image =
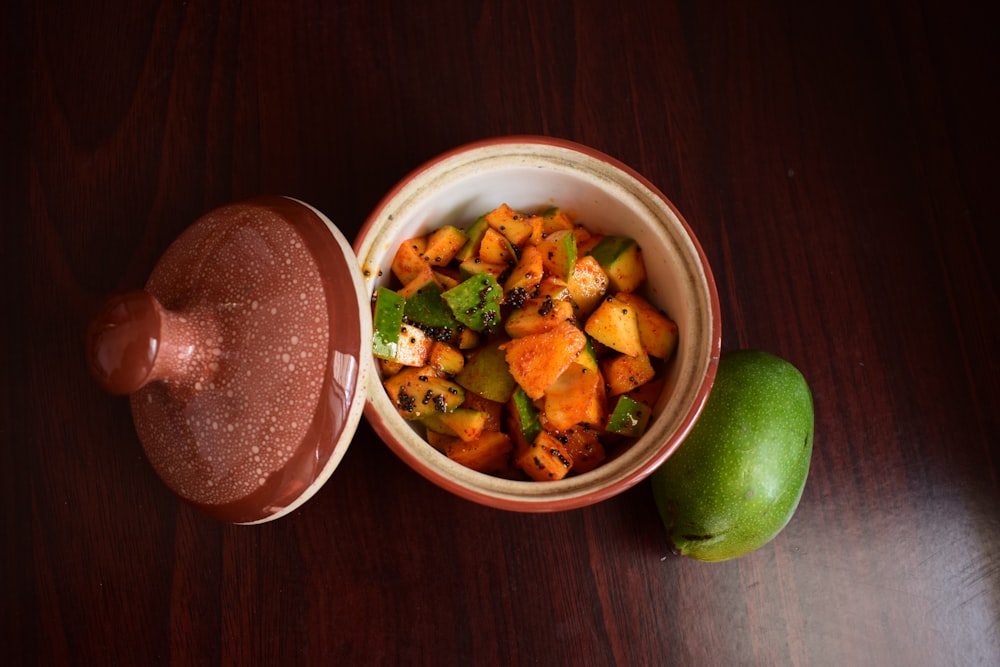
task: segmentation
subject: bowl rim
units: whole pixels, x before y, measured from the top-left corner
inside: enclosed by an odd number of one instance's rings
[[[631,488],[652,474],[684,441],[700,415],[714,383],[721,349],[721,316],[717,285],[703,247],[687,221],[670,199],[644,176],[623,162],[597,149],[569,140],[544,135],[517,134],[484,138],[456,146],[427,160],[401,178],[380,200],[367,217],[354,240],[353,249],[360,263],[367,261],[361,252],[380,221],[386,208],[417,179],[444,163],[464,154],[509,145],[529,145],[550,147],[577,153],[604,163],[638,182],[673,213],[693,248],[705,280],[710,312],[708,317],[709,353],[705,371],[690,407],[668,439],[655,453],[641,464],[604,486],[556,497],[545,495],[512,496],[508,494],[495,494],[467,486],[438,469],[428,465],[398,441],[369,393],[365,400],[364,412],[367,420],[386,445],[409,467],[437,486],[467,500],[498,509],[526,512],[548,512],[575,509],[604,501]],[[374,367],[368,375],[373,381],[381,376]],[[545,482],[523,481],[527,485],[537,485]],[[369,386],[374,391],[381,390],[381,382],[376,388]],[[367,363],[375,364],[373,357]]]

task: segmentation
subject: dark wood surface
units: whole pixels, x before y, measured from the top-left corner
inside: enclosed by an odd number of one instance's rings
[[[848,665],[1000,665],[1000,538],[997,225],[998,65],[994,25],[969,2],[534,2],[365,2],[5,3],[1,16],[4,313],[2,611],[0,653],[5,664]],[[784,356],[804,371],[816,398],[816,433],[811,475],[795,518],[774,542],[741,560],[709,565],[671,555],[646,483],[592,508],[551,515],[522,515],[483,508],[444,493],[404,466],[364,423],[334,477],[303,509],[261,528],[221,525],[181,505],[160,482],[143,456],[125,400],[102,394],[82,364],[84,327],[104,296],[142,284],[168,243],[201,212],[259,192],[293,195],[324,209],[350,238],[383,194],[419,163],[464,142],[507,133],[549,134],[591,145],[638,169],[674,200],[700,238],[716,273],[724,317],[724,349],[759,348]]]

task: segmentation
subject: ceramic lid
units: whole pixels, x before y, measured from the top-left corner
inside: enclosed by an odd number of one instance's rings
[[[369,365],[363,355],[370,345],[371,325],[357,261],[347,240],[323,214],[308,205],[290,198],[264,197],[222,207],[197,220],[165,252],[143,290],[112,297],[92,323],[88,334],[88,363],[96,379],[111,393],[129,394],[135,426],[147,456],[162,479],[181,498],[216,518],[237,523],[257,523],[280,517],[306,501],[330,476],[349,444],[362,413]]]

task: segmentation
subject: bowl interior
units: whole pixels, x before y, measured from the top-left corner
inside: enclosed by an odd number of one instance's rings
[[[679,444],[697,417],[712,382],[719,351],[718,307],[714,281],[703,254],[684,221],[670,203],[644,179],[616,161],[584,147],[552,141],[513,140],[480,144],[451,152],[414,172],[390,193],[370,217],[356,244],[368,293],[392,280],[390,266],[398,244],[445,224],[466,227],[479,216],[504,202],[518,210],[536,212],[558,205],[591,231],[635,237],[642,250],[648,276],[646,295],[679,324],[678,350],[668,368],[664,391],[645,435],[629,446],[617,448],[609,461],[589,473],[545,483],[507,480],[478,473],[449,460],[425,442],[408,422],[398,416],[381,386],[377,371],[371,374],[368,417],[383,438],[407,463],[436,483],[472,500],[510,509],[551,510],[586,505],[624,490],[650,473]]]

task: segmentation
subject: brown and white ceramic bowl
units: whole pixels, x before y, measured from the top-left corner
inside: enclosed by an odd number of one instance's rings
[[[96,379],[112,393],[129,395],[137,432],[150,462],[167,485],[183,500],[214,517],[236,523],[258,523],[284,516],[309,499],[329,479],[351,441],[363,411],[380,436],[404,462],[432,482],[468,500],[503,509],[552,512],[591,504],[623,491],[646,477],[675,450],[697,419],[714,379],[721,339],[717,293],[711,271],[691,230],[668,200],[637,173],[597,151],[568,142],[538,137],[508,137],[466,145],[427,163],[403,180],[371,214],[352,248],[330,219],[306,203],[282,197],[262,197],[221,207],[197,220],[168,248],[143,289],[111,298],[94,318],[88,332],[88,363]],[[446,223],[465,225],[503,202],[525,211],[558,205],[591,230],[634,237],[643,249],[649,297],[679,324],[679,344],[647,432],[592,472],[549,482],[514,481],[482,474],[457,464],[430,446],[395,410],[382,387],[372,351],[371,294],[390,277],[390,265],[399,243]]]
[[[577,144],[545,137],[505,137],[466,145],[436,158],[410,174],[386,196],[369,218],[354,243],[368,294],[391,279],[390,264],[400,243],[447,223],[462,227],[503,202],[517,210],[538,211],[556,205],[593,231],[634,237],[642,248],[648,276],[648,296],[677,322],[680,331],[677,351],[669,366],[664,389],[645,435],[626,447],[617,448],[609,460],[591,472],[551,482],[516,481],[483,474],[453,462],[427,443],[410,423],[400,417],[382,387],[373,358],[365,416],[381,437],[403,461],[430,481],[466,499],[498,508],[532,512],[564,510],[592,504],[624,491],[648,476],[679,446],[698,417],[712,385],[720,352],[721,330],[718,298],[714,279],[702,248],[684,219],[668,199],[636,171],[597,151]]]

